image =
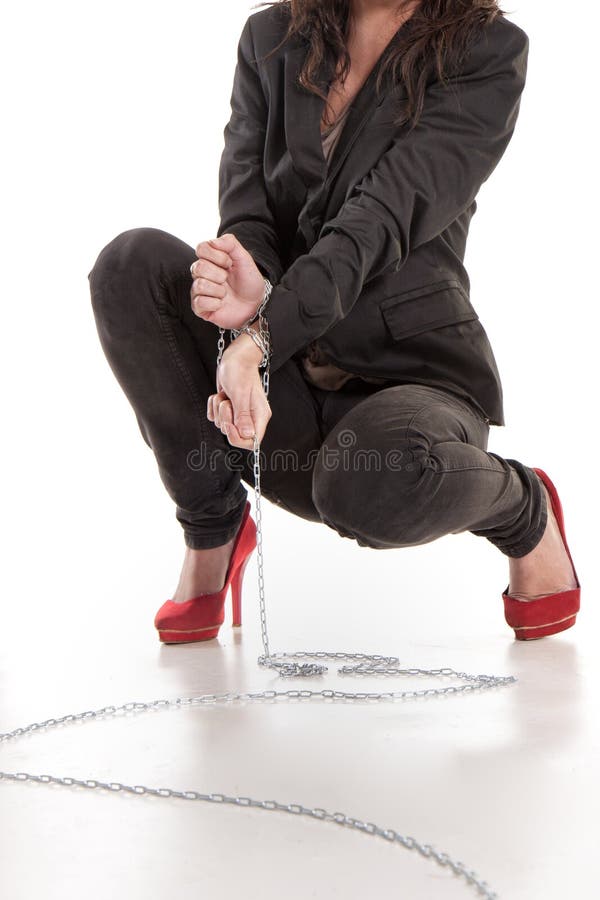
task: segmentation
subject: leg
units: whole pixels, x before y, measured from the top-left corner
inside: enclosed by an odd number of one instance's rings
[[[193,248],[167,232],[152,228],[137,228],[121,233],[102,249],[89,275],[92,305],[100,341],[110,366],[132,406],[143,438],[155,454],[161,481],[176,504],[176,517],[182,526],[187,550],[181,577],[173,599],[179,602],[201,593],[218,590],[224,582],[233,542],[237,533],[247,497],[240,475],[252,485],[252,453],[231,446],[224,435],[206,417],[207,397],[216,390],[217,327],[194,315],[190,303],[191,274],[188,267],[196,258]],[[313,443],[318,450],[321,438],[315,404],[293,363],[282,366],[271,380],[269,399],[273,412],[263,447],[271,451],[303,443],[307,452]],[[278,503],[278,494],[269,486],[283,484],[300,514],[319,520],[310,499],[310,468],[297,468],[289,475],[281,464],[260,478],[264,495]]]
[[[488,539],[507,555],[525,553],[538,542],[544,529],[546,512],[540,484],[534,472],[516,460],[507,460],[486,451],[489,426],[460,398],[436,388],[421,385],[401,384],[382,389],[361,402],[342,417],[328,435],[315,469],[315,500],[330,522],[355,536],[359,544],[380,548],[418,545],[448,534],[469,530]],[[338,456],[341,464],[327,468],[326,447],[333,461]]]
[[[110,366],[134,410],[142,436],[155,454],[159,473],[167,491],[176,504],[176,517],[182,526],[187,546],[195,548],[215,547],[233,538],[241,520],[247,494],[237,474],[220,465],[200,465],[194,450],[200,446],[210,460],[227,448],[226,438],[205,418],[208,393],[214,392],[217,331],[214,326],[195,316],[190,307],[189,294],[192,278],[188,268],[196,257],[193,249],[172,235],[158,229],[136,228],[120,234],[102,249],[89,276],[92,305],[100,341]]]
[[[339,415],[332,399],[332,430],[328,433],[314,470],[313,498],[326,523],[344,536],[354,538],[361,545],[380,549],[423,544],[447,534],[467,531],[486,538],[508,556],[512,578],[527,572],[527,588],[544,593],[574,587],[575,580],[544,485],[533,470],[514,459],[505,459],[486,450],[490,426],[465,402],[451,394],[428,386],[404,384],[383,388]]]

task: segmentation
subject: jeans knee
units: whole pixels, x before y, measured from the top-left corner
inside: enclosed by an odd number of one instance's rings
[[[432,509],[434,482],[427,450],[419,440],[403,442],[402,447],[381,466],[370,465],[356,471],[350,468],[328,464],[324,449],[318,456],[313,471],[312,500],[323,522],[343,536],[354,538],[360,546],[368,546],[373,548],[412,546],[427,542],[432,529],[427,513]]]
[[[107,283],[123,280],[130,281],[138,278],[142,272],[159,272],[162,263],[167,257],[168,244],[182,244],[179,240],[167,232],[153,227],[137,227],[119,233],[100,251],[87,277],[89,282],[93,302],[103,296],[103,290]]]

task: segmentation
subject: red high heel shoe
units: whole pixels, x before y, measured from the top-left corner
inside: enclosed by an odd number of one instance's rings
[[[239,529],[234,542],[224,585],[219,591],[200,595],[182,603],[175,603],[170,599],[166,601],[156,614],[154,621],[161,642],[170,643],[205,641],[216,637],[224,620],[224,607],[230,583],[232,591],[232,623],[234,627],[241,625],[241,591],[244,572],[252,552],[256,546],[256,525],[250,514],[250,502],[247,500]]]
[[[575,624],[577,612],[580,608],[580,584],[566,539],[562,506],[554,484],[543,470],[534,467],[533,469],[544,483],[551,498],[551,503],[567,553],[571,562],[577,583],[576,588],[543,596],[531,601],[524,601],[508,596],[509,584],[502,595],[504,604],[506,622],[514,629],[516,640],[531,640],[554,634],[566,630]]]

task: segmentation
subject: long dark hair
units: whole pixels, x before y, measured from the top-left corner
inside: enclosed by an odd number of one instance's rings
[[[457,69],[473,38],[484,25],[506,13],[498,7],[498,0],[420,0],[386,53],[376,79],[376,93],[379,98],[382,82],[388,72],[393,86],[401,81],[407,90],[395,124],[411,123],[411,129],[416,125],[424,106],[424,94],[432,74],[443,82]],[[287,39],[296,34],[308,42],[309,48],[299,79],[301,85],[327,102],[327,96],[313,79],[329,52],[337,62],[337,77],[343,81],[349,71],[351,62],[346,42],[350,22],[351,0],[265,0],[254,6],[278,6],[289,19],[288,29],[281,42],[263,58],[268,59]],[[409,11],[414,5],[414,0],[398,0],[396,12]]]

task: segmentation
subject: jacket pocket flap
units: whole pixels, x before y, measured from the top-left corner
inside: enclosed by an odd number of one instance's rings
[[[393,339],[397,340],[409,337],[435,328],[479,318],[460,282],[453,279],[427,285],[385,298],[379,305],[383,318]]]

